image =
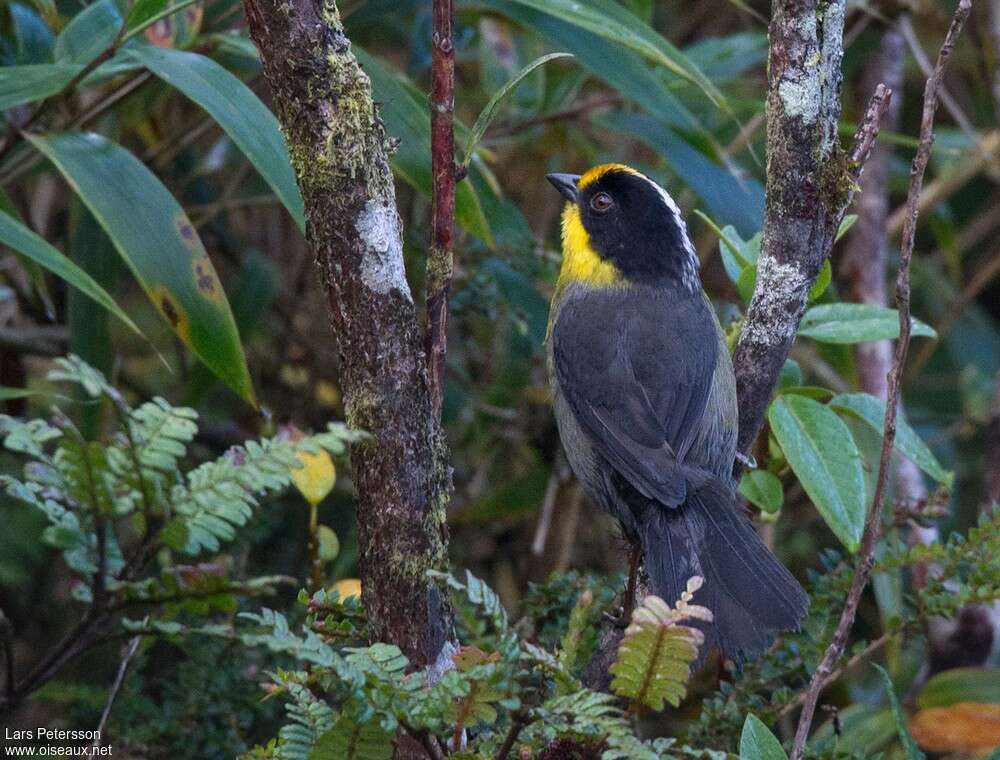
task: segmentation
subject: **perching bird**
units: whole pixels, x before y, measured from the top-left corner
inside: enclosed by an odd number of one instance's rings
[[[547,342],[554,409],[562,442],[573,471],[592,498],[617,519],[634,548],[625,614],[631,610],[640,547],[651,592],[672,603],[680,597],[690,576],[703,576],[704,584],[694,600],[712,610],[715,622],[700,624],[706,635],[702,656],[714,645],[737,663],[766,649],[775,631],[796,629],[809,603],[804,591],[784,566],[770,552],[737,506],[732,473],[736,454],[737,406],[733,369],[720,325],[699,281],[698,261],[677,205],[664,189],[636,170],[618,163],[597,166],[582,176],[550,173],[547,178],[568,201],[562,216],[563,261],[551,309]]]

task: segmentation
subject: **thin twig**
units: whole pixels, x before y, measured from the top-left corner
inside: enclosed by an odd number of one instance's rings
[[[95,755],[102,742],[102,736],[115,699],[122,685],[129,663],[136,653],[142,637],[137,635],[130,640],[125,650],[123,658],[109,692],[108,697],[97,728],[95,737],[90,754]]]
[[[14,634],[12,624],[0,608],[0,643],[4,657],[5,676],[4,687],[5,699],[10,702],[14,694],[16,678],[13,645]]]
[[[896,303],[899,315],[900,333],[889,379],[881,456],[874,497],[867,516],[855,573],[833,640],[824,653],[814,673],[804,700],[790,760],[802,759],[820,693],[844,651],[862,594],[870,576],[881,525],[881,507],[887,484],[896,429],[896,416],[900,392],[900,383],[910,338],[910,264],[912,259],[920,193],[934,138],[933,128],[939,89],[944,69],[954,47],[958,35],[971,10],[973,0],[960,0],[931,75],[925,87],[919,146],[911,167],[907,205],[908,211],[903,231],[899,268],[896,285]]]
[[[448,297],[453,271],[453,239],[456,173],[454,138],[454,82],[453,0],[432,0],[432,80],[430,100],[431,120],[432,204],[432,239],[426,267],[426,312],[424,330],[424,343],[431,402],[435,417],[441,414],[447,344]]]
[[[872,641],[862,650],[853,656],[842,666],[833,671],[825,680],[821,688],[825,688],[834,682],[838,680],[860,662],[866,659],[892,639],[899,632],[889,632],[884,634]],[[802,692],[780,709],[776,716],[781,718],[791,713],[805,702],[808,690]]]
[[[514,716],[509,729],[502,744],[497,753],[495,760],[507,760],[509,754],[521,732],[529,721],[526,715],[520,713]]]

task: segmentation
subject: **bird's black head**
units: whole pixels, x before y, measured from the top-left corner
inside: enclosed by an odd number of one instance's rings
[[[676,282],[692,290],[700,287],[697,259],[678,208],[665,190],[641,173],[622,164],[608,164],[593,168],[582,176],[552,173],[546,177],[572,205],[564,218],[564,246],[587,245],[602,259],[613,264],[627,280],[646,283]],[[576,255],[577,251],[567,250],[566,255]],[[578,224],[583,230],[571,229]]]

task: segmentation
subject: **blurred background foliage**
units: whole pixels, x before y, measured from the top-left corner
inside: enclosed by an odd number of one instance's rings
[[[0,159],[0,281],[0,382],[6,414],[36,416],[54,400],[13,390],[54,391],[44,378],[54,357],[76,352],[137,400],[158,396],[197,409],[202,419],[193,454],[199,461],[287,422],[310,431],[343,416],[334,343],[311,256],[304,243],[302,207],[239,1],[9,0],[0,10],[0,97],[6,140]],[[455,491],[449,509],[452,562],[486,579],[512,611],[546,592],[528,585],[572,569],[592,573],[599,588],[616,590],[625,547],[609,520],[596,514],[569,476],[548,404],[543,358],[548,302],[559,266],[559,198],[542,178],[547,171],[578,171],[608,159],[633,164],[669,188],[686,214],[706,285],[725,325],[738,318],[750,291],[745,276],[763,216],[766,2],[458,0],[456,9],[457,145],[465,146],[469,127],[493,94],[525,66],[547,52],[572,53],[534,69],[504,103],[476,149],[458,194],[456,256],[444,415],[453,462]],[[995,415],[1000,349],[1000,168],[999,13],[980,2],[945,80],[951,103],[941,111],[914,261],[914,314],[937,334],[916,339],[904,388],[907,419],[928,448],[932,517],[942,540],[973,525],[990,496],[990,418]],[[275,709],[226,683],[255,678],[257,665],[216,644],[193,647],[156,644],[133,666],[114,725],[140,757],[197,756],[178,749],[196,726],[211,725],[198,757],[229,756],[274,733]],[[411,290],[420,294],[428,245],[430,2],[414,0],[354,0],[340,4],[341,14],[397,149],[393,160]],[[70,584],[40,540],[44,519],[4,496],[0,504],[0,606],[18,633],[18,658],[29,659],[63,633]],[[764,513],[767,539],[802,579],[843,536],[811,506],[803,472],[788,470],[779,433],[760,458],[770,475],[742,490]],[[933,56],[954,5],[940,0],[904,3],[851,2],[845,30],[843,134],[849,135],[867,94],[856,85],[860,70],[876,49],[889,16],[907,15],[912,43]],[[299,497],[271,501],[239,535],[234,561],[249,572],[309,576],[307,514]],[[787,366],[784,399],[830,397],[859,390],[854,339],[800,339]],[[890,274],[925,77],[910,47],[906,52],[899,127],[881,135],[889,146]],[[64,674],[32,704],[31,725],[71,714],[94,717],[117,660],[110,651],[102,665]],[[329,582],[357,575],[350,480],[346,472],[319,506],[319,518],[340,540],[325,573]],[[892,618],[905,614],[910,576],[901,569],[882,575],[862,607],[859,628],[872,641]],[[927,663],[924,648],[889,649],[892,674],[904,694]],[[856,410],[842,415],[862,456],[866,483],[873,481],[878,441]],[[880,680],[865,672],[838,695],[845,705],[885,704]],[[65,409],[91,437],[105,424],[94,406],[67,404]],[[817,303],[835,305],[851,287],[835,275]],[[895,725],[879,711],[889,733],[872,730],[863,757],[886,746]],[[706,674],[701,694],[716,687]]]

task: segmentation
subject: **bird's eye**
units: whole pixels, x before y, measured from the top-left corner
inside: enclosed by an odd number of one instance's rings
[[[597,192],[591,199],[589,204],[592,210],[599,213],[607,212],[613,205],[613,200],[609,194],[605,192]]]

